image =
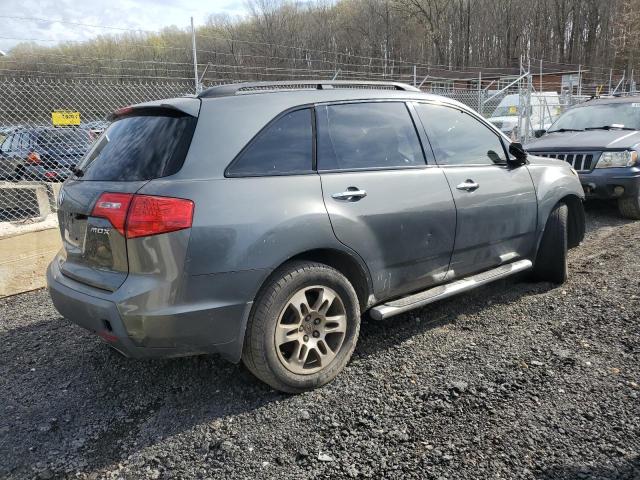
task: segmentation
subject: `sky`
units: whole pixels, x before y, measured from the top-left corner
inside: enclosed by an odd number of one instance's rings
[[[83,41],[101,34],[115,34],[118,30],[72,25],[63,23],[34,20],[25,20],[5,17],[24,17],[71,22],[95,25],[155,31],[167,26],[188,27],[192,15],[196,25],[202,25],[211,14],[243,15],[247,12],[244,0],[55,0],[0,0],[0,50],[6,52],[22,40],[35,40],[42,45],[53,45],[62,41]]]

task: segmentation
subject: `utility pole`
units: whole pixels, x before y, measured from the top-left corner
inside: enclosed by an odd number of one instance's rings
[[[413,65],[413,86],[415,87],[417,83],[417,78],[416,65]]]
[[[611,94],[612,82],[612,70],[614,69],[610,69],[609,79],[608,92],[609,96]]]
[[[200,84],[198,76],[197,54],[196,45],[196,38],[194,24],[193,17],[191,17],[191,21],[192,43],[192,52],[194,68],[195,92],[197,96],[200,92]]]

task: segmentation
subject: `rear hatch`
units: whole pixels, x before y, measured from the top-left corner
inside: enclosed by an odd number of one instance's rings
[[[123,109],[113,116],[114,121],[95,143],[78,165],[73,177],[66,181],[60,193],[58,215],[63,244],[63,254],[59,259],[60,269],[65,276],[103,290],[114,291],[122,285],[129,272],[127,251],[127,217],[129,208],[133,203],[133,195],[150,180],[178,173],[184,161],[196,126],[198,109],[190,108],[191,114],[170,105],[164,104],[160,106],[145,106]],[[198,99],[188,99],[198,103]]]

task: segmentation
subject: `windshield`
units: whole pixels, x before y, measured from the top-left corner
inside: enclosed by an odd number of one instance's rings
[[[624,128],[640,129],[640,102],[638,103],[620,103],[598,104],[571,109],[564,114],[549,128],[549,132],[551,132],[563,129],[570,130],[582,130],[590,128],[597,128],[609,126]]]

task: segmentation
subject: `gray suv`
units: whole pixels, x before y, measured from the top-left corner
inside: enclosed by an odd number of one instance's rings
[[[301,82],[236,84],[210,88],[195,98],[172,99],[132,106],[115,112],[112,123],[93,146],[60,191],[58,215],[64,247],[48,268],[47,279],[53,303],[62,315],[95,333],[128,357],[174,356],[215,352],[234,362],[242,361],[257,377],[281,391],[300,392],[328,383],[343,369],[355,347],[363,311],[374,319],[384,319],[527,269],[540,280],[562,283],[567,275],[566,249],[578,245],[584,236],[583,191],[575,171],[564,162],[531,156],[466,106],[399,83]]]

